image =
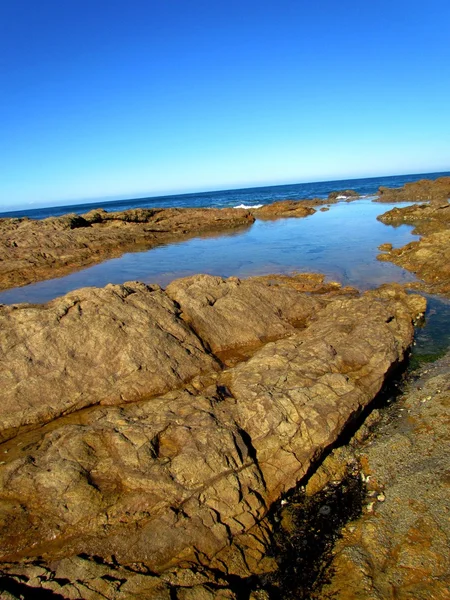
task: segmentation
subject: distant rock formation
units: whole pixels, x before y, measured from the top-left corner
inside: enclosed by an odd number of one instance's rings
[[[391,188],[380,186],[378,193],[379,195],[377,201],[382,202],[390,202],[394,203],[399,202],[425,201],[436,202],[440,203],[447,200],[450,196],[450,177],[442,177],[435,180],[428,180],[424,179],[416,182],[406,183],[402,188]]]

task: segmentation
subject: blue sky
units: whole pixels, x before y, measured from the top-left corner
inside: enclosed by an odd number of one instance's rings
[[[53,204],[93,198],[155,195],[166,193],[369,176],[450,170],[450,4],[448,0],[371,2],[323,0],[314,3],[301,0],[254,1],[250,0],[1,0],[0,11],[0,208]]]

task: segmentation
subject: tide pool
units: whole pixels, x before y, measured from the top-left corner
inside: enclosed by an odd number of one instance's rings
[[[0,293],[0,303],[42,303],[81,287],[92,286],[102,287],[109,283],[123,283],[132,279],[164,286],[174,279],[198,273],[244,277],[274,273],[287,274],[294,272],[321,272],[329,279],[366,290],[387,282],[406,282],[415,280],[413,275],[397,266],[376,260],[379,245],[387,241],[397,248],[417,238],[411,234],[412,227],[405,225],[396,228],[382,224],[375,217],[392,208],[393,204],[382,204],[363,199],[350,203],[344,202],[333,205],[325,212],[318,210],[315,214],[303,219],[292,218],[269,221],[256,221],[250,228],[227,234],[199,237],[178,243],[162,246],[143,252],[127,253],[122,256],[79,271],[70,275],[6,291]]]

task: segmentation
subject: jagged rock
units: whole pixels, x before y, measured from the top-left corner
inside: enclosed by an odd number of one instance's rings
[[[435,180],[428,180],[424,179],[415,182],[407,183],[401,188],[389,188],[381,186],[379,189],[377,201],[382,202],[400,202],[423,201],[439,202],[446,201],[450,196],[450,177],[441,177]]]
[[[421,234],[427,234],[445,230],[450,227],[450,202],[442,202],[432,204],[415,204],[411,206],[400,208],[396,207],[377,217],[377,219],[385,224],[396,226],[404,224],[415,225],[414,233]]]
[[[214,372],[216,363],[207,355],[212,371],[195,379],[185,389],[122,406],[99,406],[67,416],[6,442],[0,448],[0,549],[3,575],[33,578],[36,567],[55,574],[65,562],[83,554],[86,560],[77,576],[52,576],[58,586],[85,585],[92,577],[90,567],[100,563],[135,572],[115,587],[110,580],[97,581],[101,593],[115,599],[112,590],[134,585],[150,598],[166,598],[167,587],[155,588],[154,575],[161,574],[161,583],[173,568],[184,568],[187,577],[199,567],[240,578],[273,568],[265,556],[268,539],[261,522],[273,501],[299,481],[324,450],[336,440],[343,428],[379,392],[388,371],[401,361],[413,337],[412,319],[424,301],[414,300],[399,289],[386,289],[356,298],[331,298],[298,330],[257,350],[251,359],[221,373]],[[201,581],[198,589],[176,588],[177,598],[201,598],[215,590]],[[124,298],[141,298],[134,309],[142,326],[141,304],[148,308],[138,290]],[[187,333],[174,340],[185,354]],[[159,289],[142,291],[143,297],[162,294]],[[123,286],[107,286],[105,293],[112,294]],[[102,362],[115,361],[113,351]],[[231,281],[228,285],[232,291],[240,288]],[[143,577],[139,584],[136,571]],[[173,385],[179,386],[178,374]],[[206,280],[199,278],[200,288]]]
[[[135,209],[114,213],[94,209],[82,216],[73,214],[41,220],[21,219],[0,219],[0,289],[5,289],[63,275],[110,258],[120,256],[127,251],[148,249],[161,244],[208,232],[223,231],[249,226],[254,222],[254,218],[249,211],[237,209],[172,209]]]
[[[328,202],[334,202],[340,200],[352,201],[357,199],[361,196],[354,190],[342,190],[340,191],[335,191],[330,193],[328,197]]]
[[[450,294],[450,202],[415,205],[399,209],[395,208],[378,217],[379,220],[386,224],[397,225],[407,223],[415,226],[414,232],[424,236],[418,241],[414,241],[400,248],[394,249],[380,246],[380,250],[388,250],[388,253],[378,255],[378,260],[392,262],[415,273],[423,282],[407,284],[411,287],[433,293]]]
[[[329,569],[330,582],[317,597],[323,600],[334,598],[346,599],[427,599],[445,600],[449,597],[450,583],[450,559],[448,551],[450,544],[450,529],[448,515],[448,476],[449,468],[448,408],[450,401],[450,354],[442,360],[422,368],[420,375],[411,380],[403,394],[370,441],[357,452],[369,492],[365,513],[360,519],[349,524],[334,549],[334,558]]]
[[[0,440],[14,435],[20,428],[47,422],[61,415],[98,403],[111,404],[129,402],[159,394],[176,387],[200,373],[219,368],[215,359],[206,353],[201,342],[183,321],[176,306],[158,286],[147,286],[136,282],[123,285],[109,285],[102,289],[86,288],[68,294],[45,305],[26,305],[0,306],[0,384],[2,391]]]

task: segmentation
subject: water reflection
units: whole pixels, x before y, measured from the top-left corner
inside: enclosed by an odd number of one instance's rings
[[[404,225],[396,228],[384,225],[376,220],[377,216],[390,209],[394,205],[374,203],[367,199],[355,202],[332,205],[329,211],[317,213],[305,219],[282,219],[274,221],[257,221],[248,229],[212,237],[205,236],[156,248],[143,252],[129,253],[67,276],[0,293],[0,303],[44,302],[78,288],[88,286],[100,286],[134,280],[165,285],[176,278],[198,273],[244,277],[260,274],[302,272],[321,272],[332,280],[366,289],[391,281],[410,282],[415,276],[397,266],[376,260],[380,243],[389,242],[398,248],[418,237],[411,234],[412,227]]]

